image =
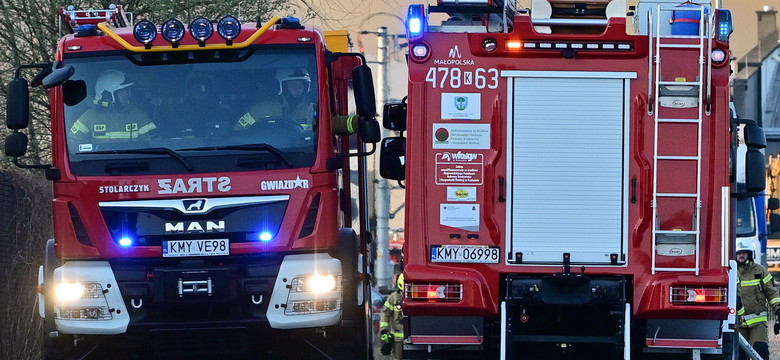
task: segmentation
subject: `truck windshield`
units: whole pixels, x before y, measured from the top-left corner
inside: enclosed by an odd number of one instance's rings
[[[736,236],[752,236],[756,234],[756,216],[753,198],[742,198],[737,200],[737,209],[736,213],[737,217],[736,232]]]
[[[125,171],[156,173],[234,171],[311,166],[315,161],[319,95],[315,54],[312,48],[292,49],[260,48],[220,53],[216,51],[97,56],[66,59],[65,63],[75,67],[75,73],[64,87],[64,123],[72,171],[78,175],[103,175],[110,169],[114,173]],[[107,166],[117,160],[134,163],[130,166]],[[181,162],[183,156],[193,166],[167,165]]]

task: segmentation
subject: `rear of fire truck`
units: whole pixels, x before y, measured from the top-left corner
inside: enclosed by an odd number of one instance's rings
[[[216,22],[200,17],[187,26],[174,18],[161,25],[143,19],[135,24],[120,5],[108,9],[83,11],[69,8],[59,14],[72,33],[61,38],[54,63],[20,65],[9,88],[7,126],[15,131],[6,139],[5,151],[20,167],[43,168],[53,184],[54,238],[47,243],[45,262],[39,273],[39,304],[44,323],[43,359],[220,357],[305,358],[368,358],[371,333],[366,248],[368,238],[365,158],[379,139],[371,75],[362,55],[348,52],[348,33],[322,34],[291,18],[244,25],[229,15]],[[29,107],[28,70],[38,70],[30,85],[51,89],[52,165],[25,164]],[[303,87],[302,111],[282,112],[284,80],[291,75]],[[353,87],[358,115],[348,116],[349,90]]]
[[[736,294],[732,209],[736,166],[747,166],[747,191],[762,190],[763,162],[758,149],[766,144],[760,127],[746,125],[747,161],[736,162],[736,127],[729,114],[729,36],[732,30],[730,12],[704,2],[642,1],[630,8],[621,0],[533,0],[530,9],[516,9],[507,1],[440,1],[438,6],[411,5],[407,21],[409,41],[409,101],[385,106],[385,126],[402,134],[382,140],[382,176],[406,182],[405,313],[408,317],[404,358],[565,359],[734,358],[736,354],[735,312]]]

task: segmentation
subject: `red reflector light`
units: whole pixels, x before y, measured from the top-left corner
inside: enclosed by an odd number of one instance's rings
[[[463,297],[463,289],[462,284],[436,284],[430,283],[426,284],[412,283],[405,283],[405,299],[412,300],[445,301],[461,301]]]
[[[670,287],[670,302],[677,304],[725,304],[727,301],[727,289],[724,287],[703,287],[681,286]]]

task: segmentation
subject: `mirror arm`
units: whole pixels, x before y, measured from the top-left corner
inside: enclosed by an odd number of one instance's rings
[[[50,63],[38,63],[36,64],[25,64],[19,65],[16,69],[15,74],[15,78],[21,78],[21,71],[24,69],[30,69],[34,68],[41,69],[47,69],[45,68],[50,67],[53,65]]]
[[[338,58],[345,57],[359,57],[361,60],[363,65],[367,65],[367,61],[364,54],[356,52],[338,53],[334,52],[330,52],[328,57],[328,62],[330,63],[335,62]]]
[[[31,169],[48,169],[52,167],[52,165],[48,164],[37,165],[33,164],[24,164],[20,163],[18,157],[14,156],[13,159],[14,165],[20,168]]]
[[[337,154],[332,157],[328,159],[328,163],[337,161],[342,160],[346,158],[352,157],[369,156],[373,154],[376,150],[377,146],[376,143],[370,143],[372,146],[370,151],[365,152],[361,152],[342,154]],[[336,169],[330,168],[330,166],[329,165],[329,170],[334,170]]]

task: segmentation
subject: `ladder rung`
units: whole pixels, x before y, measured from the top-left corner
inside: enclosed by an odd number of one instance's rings
[[[703,10],[701,6],[697,7],[691,6],[686,7],[678,6],[671,6],[673,7],[665,6],[661,6],[657,9],[660,11],[675,11],[696,12],[703,12]],[[704,12],[705,14],[708,12]]]
[[[668,81],[659,81],[658,84],[661,85],[677,85],[684,86],[688,85],[693,86],[700,86],[702,82],[696,81],[692,82],[688,82]]]
[[[690,198],[695,198],[699,196],[699,194],[695,193],[658,193],[657,192],[656,197],[669,197]]]
[[[686,156],[666,155],[660,155],[655,157],[659,160],[700,160],[700,156]]]
[[[702,44],[669,44],[659,43],[658,46],[662,48],[700,48],[704,45]]]
[[[655,271],[669,271],[688,272],[695,272],[699,269],[695,268],[655,268]]]
[[[686,231],[680,230],[656,230],[655,233],[658,234],[662,234],[683,235],[695,235],[699,233],[698,231],[690,230]]]
[[[659,118],[658,120],[657,118],[657,122],[662,123],[698,123],[702,120],[698,119],[675,119],[669,118],[663,119]]]

